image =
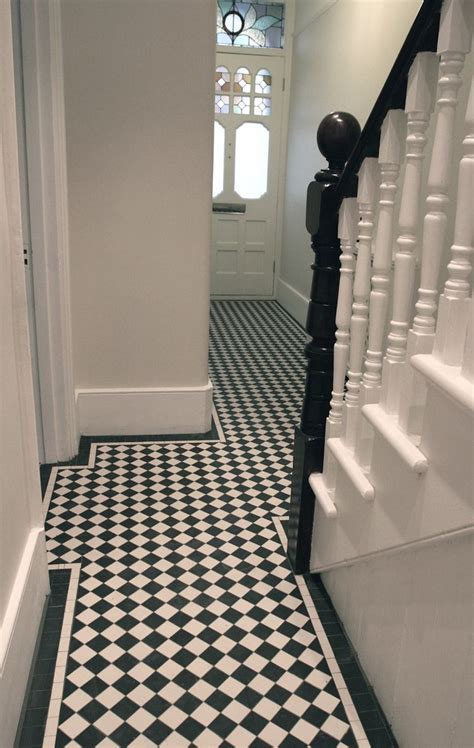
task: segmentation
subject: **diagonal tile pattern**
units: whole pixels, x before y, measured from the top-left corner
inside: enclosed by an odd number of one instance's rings
[[[286,516],[289,493],[292,433],[302,398],[304,333],[272,302],[216,302],[212,307],[210,370],[225,441],[182,443],[153,442],[97,444],[93,466],[60,467],[54,475],[46,526],[50,563],[81,563],[80,581],[55,746],[255,746],[352,746],[358,744],[295,579],[289,568],[274,520]]]

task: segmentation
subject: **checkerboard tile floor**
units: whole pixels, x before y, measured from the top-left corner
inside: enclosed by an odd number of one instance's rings
[[[298,418],[302,398],[304,334],[274,302],[214,302],[212,308],[210,371],[215,390],[214,398],[226,441],[183,443],[104,443],[96,445],[94,466],[61,467],[53,473],[47,522],[47,541],[50,564],[81,563],[80,579],[55,746],[149,747],[154,746],[254,746],[355,746],[357,742],[276,530],[274,519],[286,517],[289,494],[293,427]]]

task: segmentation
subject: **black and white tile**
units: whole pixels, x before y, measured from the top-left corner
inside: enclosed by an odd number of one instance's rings
[[[286,559],[281,521],[286,518],[290,482],[292,434],[302,401],[304,332],[273,302],[217,302],[212,307],[210,366],[223,439],[200,442],[151,441],[99,443],[92,445],[88,464],[53,468],[47,492],[47,541],[50,564],[81,564],[68,656],[54,680],[62,687],[61,703],[56,703],[45,727],[44,746],[134,746],[206,746],[370,746],[303,579],[294,577]]]

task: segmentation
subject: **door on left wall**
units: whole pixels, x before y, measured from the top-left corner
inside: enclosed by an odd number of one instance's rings
[[[40,382],[38,358],[38,345],[36,329],[35,299],[33,277],[33,256],[31,242],[30,208],[28,182],[27,153],[25,119],[24,86],[22,55],[21,18],[20,0],[12,0],[12,29],[14,62],[18,155],[20,183],[20,190],[23,248],[23,257],[28,313],[28,320],[32,374],[34,395],[37,439],[39,462],[44,464],[45,456],[42,417]]]

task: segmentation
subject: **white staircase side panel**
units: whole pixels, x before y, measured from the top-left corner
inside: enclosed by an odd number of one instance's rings
[[[429,463],[426,474],[417,474],[396,450],[391,442],[379,433],[375,432],[371,470],[367,477],[374,490],[374,499],[371,503],[361,500],[360,490],[336,451],[336,470],[335,489],[332,497],[338,517],[329,521],[316,503],[310,567],[313,572],[326,570],[329,566],[370,554],[453,532],[473,525],[474,483],[472,452],[473,421],[471,412],[457,404],[449,394],[431,385],[428,379],[427,403],[420,448]],[[341,440],[330,440],[329,445],[336,444]]]
[[[473,664],[472,636],[473,596],[472,575],[473,535],[404,552],[395,556],[380,557],[323,573],[323,580],[334,604],[400,745],[419,748],[464,748],[472,744],[473,726],[472,680]]]

